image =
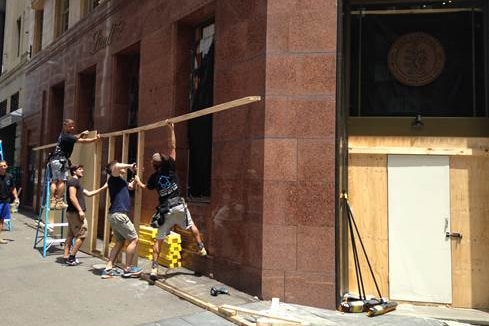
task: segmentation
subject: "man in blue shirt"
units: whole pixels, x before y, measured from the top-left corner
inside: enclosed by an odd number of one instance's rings
[[[109,194],[111,203],[108,219],[112,229],[116,242],[109,255],[109,260],[102,274],[102,279],[110,278],[119,274],[114,267],[114,262],[122,249],[126,239],[128,243],[126,250],[126,265],[124,269],[123,277],[132,277],[136,278],[141,276],[142,269],[136,266],[138,237],[137,233],[133,224],[127,215],[130,210],[130,201],[129,190],[133,190],[134,180],[128,183],[122,176],[130,169],[135,170],[135,164],[130,164],[120,163],[115,160],[106,165],[106,171],[109,176],[107,183],[108,183]]]

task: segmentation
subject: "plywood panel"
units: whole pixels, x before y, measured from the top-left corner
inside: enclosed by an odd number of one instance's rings
[[[84,165],[84,177],[79,181],[83,187],[88,190],[93,190],[100,187],[99,182],[100,180],[99,173],[95,173],[95,168],[97,164],[98,157],[97,142],[91,143],[76,143],[70,159],[73,165]],[[89,241],[84,242],[80,250],[90,253],[95,249],[95,241],[92,241],[96,235],[96,228],[98,216],[98,196],[88,197],[90,198],[85,197],[86,207],[86,217],[88,224]],[[92,131],[86,136],[90,138],[96,137],[96,131]]]
[[[452,239],[452,257],[453,267],[452,271],[453,285],[453,303],[454,307],[477,308],[489,308],[489,177],[489,159],[480,157],[452,157],[450,162],[451,168],[451,210],[452,220],[451,231],[462,233],[462,239]]]
[[[408,148],[412,147],[458,149],[462,148],[476,150],[478,155],[450,155],[450,196],[451,232],[460,232],[464,237],[460,240],[451,239],[452,249],[452,270],[453,306],[468,308],[489,308],[489,248],[489,156],[479,154],[485,151],[489,144],[489,138],[453,138],[431,137],[349,137],[349,146],[366,148],[387,147]],[[387,201],[386,154],[370,154],[368,152],[349,155],[349,199],[372,260],[383,294],[387,295],[388,291],[387,222]],[[350,253],[349,275],[350,291],[356,291],[356,285],[353,266]],[[367,286],[367,292],[375,294],[373,284]]]
[[[387,296],[389,291],[388,286],[388,241],[387,218],[387,163],[385,155],[362,155],[349,155],[348,179],[349,195],[350,205],[361,236],[374,271],[381,292],[383,296]],[[362,257],[361,262],[362,273],[364,276],[364,281],[366,293],[377,296],[377,292],[374,284],[371,278],[366,262]],[[349,242],[349,292],[358,292],[353,261],[351,253],[351,247]]]
[[[482,156],[489,157],[489,138],[472,138],[450,137],[378,137],[368,136],[366,137],[349,137],[349,150],[350,154],[406,154],[443,155]]]

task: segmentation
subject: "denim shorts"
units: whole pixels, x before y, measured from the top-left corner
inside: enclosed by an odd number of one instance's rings
[[[67,181],[69,168],[66,160],[63,164],[59,159],[56,159],[49,162],[49,163],[51,170],[51,179],[54,180]]]

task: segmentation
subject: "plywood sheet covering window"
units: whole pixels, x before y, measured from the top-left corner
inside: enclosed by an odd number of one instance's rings
[[[462,233],[462,239],[451,239],[452,255],[452,307],[489,309],[489,257],[487,253],[489,249],[489,156],[488,150],[489,138],[397,137],[349,137],[350,152],[348,174],[349,200],[383,295],[389,296],[388,277],[388,244],[387,161],[387,154],[399,154],[442,155],[447,152],[453,152],[449,155],[450,183],[450,231]],[[357,288],[352,257],[349,252],[349,291],[356,292]],[[367,293],[376,295],[374,285],[368,276],[365,283]],[[362,269],[364,276],[368,274],[367,265],[362,261]],[[428,149],[428,152],[418,153],[419,149]]]
[[[489,308],[489,257],[488,253],[489,245],[489,157],[452,157],[450,161],[450,167],[452,232],[458,232],[462,234],[462,240],[452,240],[452,269],[453,291],[453,303],[454,307],[473,308]]]
[[[384,296],[388,295],[388,240],[387,217],[387,157],[384,155],[349,155],[348,182],[350,205],[361,236],[363,241],[379,286],[381,291]],[[367,264],[362,255],[360,262],[366,293],[377,296],[375,286],[370,274]],[[350,239],[348,239],[349,265],[349,291],[358,293],[351,249]]]

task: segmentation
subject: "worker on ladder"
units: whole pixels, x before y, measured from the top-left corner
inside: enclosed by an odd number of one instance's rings
[[[75,142],[86,143],[94,142],[100,139],[100,134],[93,138],[83,138],[88,134],[87,130],[78,135],[74,135],[75,129],[75,122],[71,119],[65,119],[63,122],[63,128],[58,138],[57,144],[54,151],[49,158],[49,166],[51,170],[51,186],[50,209],[63,209],[68,206],[64,201],[65,183],[67,180],[70,163],[69,159],[73,151]]]
[[[17,205],[19,204],[18,194],[15,186],[13,177],[7,171],[8,166],[6,161],[2,159],[0,162],[0,234],[3,229],[5,219],[10,219],[10,202],[11,194],[14,198],[14,204]],[[0,236],[0,244],[6,244],[9,243]]]

